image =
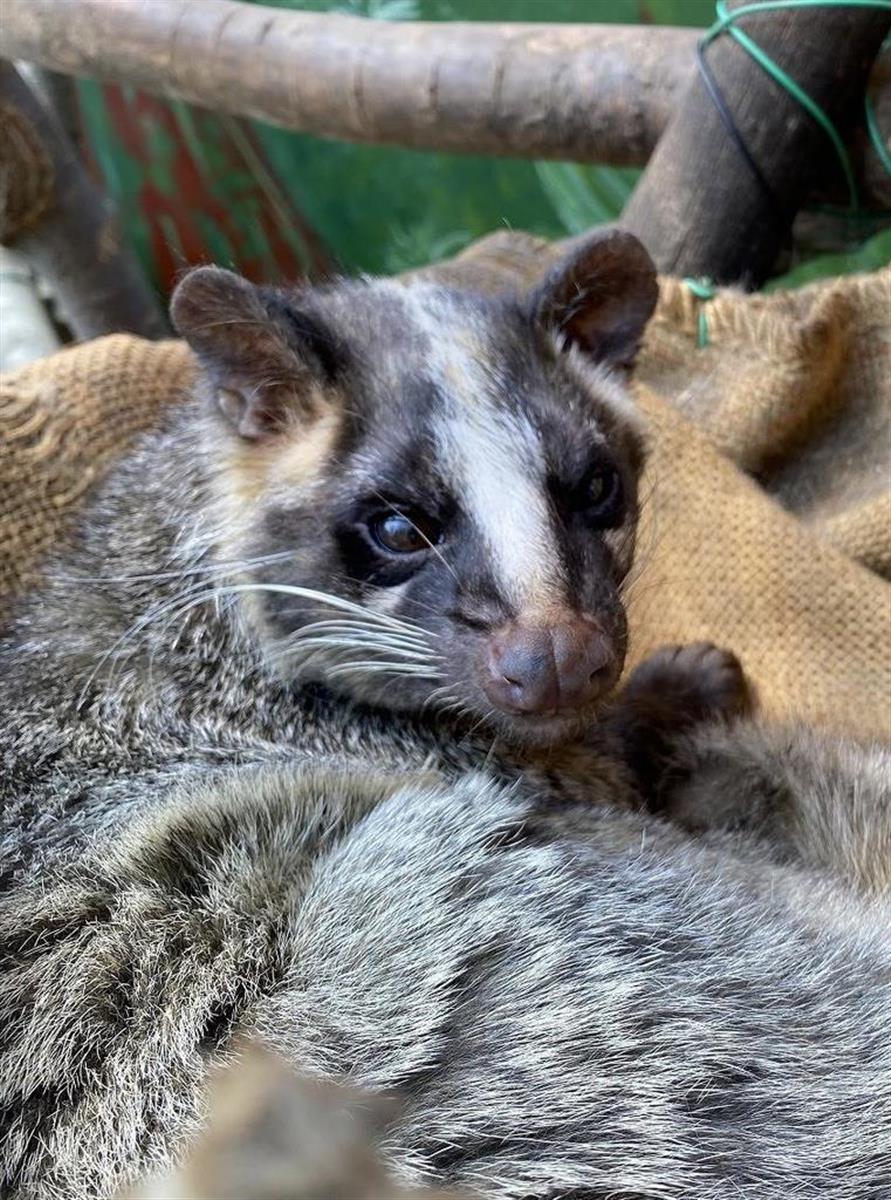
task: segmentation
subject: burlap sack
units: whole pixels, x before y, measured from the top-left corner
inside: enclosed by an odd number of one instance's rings
[[[638,562],[630,592],[632,664],[658,644],[706,638],[735,649],[755,682],[768,717],[793,717],[891,740],[891,454],[891,269],[771,296],[748,296],[728,291],[703,304],[679,281],[662,280],[660,306],[648,334],[638,372],[640,401],[653,430]],[[0,601],[36,578],[40,557],[60,533],[88,489],[129,442],[187,389],[195,367],[185,346],[118,335],[70,349],[9,375],[0,383]],[[434,271],[441,277],[491,290],[535,280],[558,250],[524,235],[500,234]]]

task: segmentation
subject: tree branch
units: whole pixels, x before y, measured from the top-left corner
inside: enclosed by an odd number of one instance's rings
[[[131,84],[155,93],[176,96],[214,110],[248,116],[322,136],[467,153],[565,159],[627,165],[645,163],[692,72],[697,30],[651,27],[371,21],[338,14],[300,12],[222,0],[3,0],[0,55],[28,60],[54,70]]]
[[[841,173],[827,134],[789,93],[775,81],[731,38],[723,35],[708,50],[708,63],[738,130],[763,178],[763,186],[733,141],[701,77],[693,78],[623,213],[621,223],[649,246],[661,271],[678,275],[709,275],[717,282],[741,282],[756,287],[766,278],[790,232],[795,215],[814,186]],[[891,23],[887,11],[826,6],[812,10],[783,10],[747,15],[742,26],[765,52],[781,66],[824,111],[847,140],[863,107],[863,97],[871,67]]]
[[[775,252],[763,238],[763,194],[753,198],[751,179],[694,70],[697,30],[623,26],[382,22],[335,14],[298,12],[229,0],[1,0],[0,54],[26,59],[57,71],[126,83],[158,94],[176,96],[216,111],[248,116],[325,137],[458,152],[642,166],[668,130],[625,217],[654,246],[665,269],[699,271],[702,263],[720,264],[719,276],[760,278]],[[844,122],[864,205],[888,208],[890,184],[862,130],[862,92],[873,49],[848,31],[882,23],[876,10],[830,9],[746,18],[802,83]],[[772,186],[791,212],[808,197],[837,200],[838,172],[827,157],[824,134],[725,35],[709,49],[709,59],[755,153],[777,164]],[[872,93],[881,129],[891,124],[891,55],[886,55],[873,77]],[[758,266],[732,261],[731,240],[741,254],[757,245]],[[794,19],[796,47],[770,32]],[[739,207],[752,217],[728,226],[723,215]]]

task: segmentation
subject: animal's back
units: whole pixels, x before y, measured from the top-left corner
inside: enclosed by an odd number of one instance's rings
[[[731,844],[702,845],[639,814],[587,807],[552,808],[477,775],[450,786],[407,779],[261,769],[210,778],[173,790],[168,811],[84,859],[52,883],[42,880],[8,894],[0,908],[0,935],[7,958],[0,989],[6,1044],[2,1065],[5,1186],[12,1197],[85,1197],[109,1192],[130,1170],[164,1162],[199,1125],[205,1074],[236,1032],[253,1034],[305,1069],[400,1093],[406,1105],[389,1139],[391,1161],[404,1179],[459,1182],[492,1196],[610,1195],[722,1197],[730,1180],[762,1197],[869,1197],[881,1194],[891,1162],[891,1073],[888,912],[808,873],[736,860]]]

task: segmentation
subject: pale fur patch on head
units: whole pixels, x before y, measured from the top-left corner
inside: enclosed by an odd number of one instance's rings
[[[517,612],[559,606],[564,593],[564,575],[545,487],[545,463],[539,434],[528,417],[498,406],[499,381],[486,347],[457,306],[436,289],[416,288],[407,292],[412,322],[428,335],[430,350],[425,366],[446,402],[433,427],[443,470],[490,552],[499,591]]]
[[[408,590],[408,583],[403,583],[395,586],[379,587],[364,599],[365,607],[375,612],[385,615],[393,614],[397,612]]]
[[[329,403],[315,408],[317,415],[309,419],[295,415],[289,427],[269,440],[251,441],[235,437],[229,433],[220,435],[215,459],[217,468],[211,480],[213,552],[217,562],[238,564],[243,558],[258,511],[269,498],[279,496],[292,500],[298,495],[305,499],[324,483],[326,466],[332,453],[341,424],[341,414],[337,406]],[[257,625],[263,621],[263,603],[260,593],[240,596],[239,610]]]
[[[229,531],[236,541],[255,518],[258,506],[265,500],[275,496],[292,499],[296,496],[305,496],[322,481],[341,426],[341,415],[336,405],[328,404],[320,414],[309,421],[295,418],[293,425],[275,437],[258,442],[228,437],[217,458],[218,468],[214,478],[214,495],[220,528]]]

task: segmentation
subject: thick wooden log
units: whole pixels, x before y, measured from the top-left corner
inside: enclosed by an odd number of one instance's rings
[[[51,189],[47,202],[35,218],[20,225],[10,221],[2,236],[49,286],[58,305],[59,315],[79,340],[117,331],[135,332],[148,337],[162,337],[170,331],[158,300],[147,283],[132,249],[123,239],[114,211],[82,166],[62,128],[11,64],[0,61],[0,103],[28,122],[51,168]],[[6,170],[22,169],[13,161],[4,164]]]
[[[768,186],[763,186],[731,137],[699,73],[690,84],[623,213],[621,223],[644,240],[664,273],[710,277],[716,281],[756,286],[766,279],[783,245],[789,240],[792,221],[808,194],[840,175],[840,166],[827,134],[786,90],[776,82],[726,34],[708,48],[708,63],[738,129]],[[783,10],[742,17],[739,25],[821,106],[845,138],[862,118],[863,95],[873,63],[891,23],[888,11],[825,6],[806,10]]]
[[[327,137],[457,152],[597,162],[619,166],[644,166],[693,77],[695,46],[701,30],[584,25],[372,22],[335,13],[303,13],[227,0],[1,0],[0,55],[28,60],[56,71],[135,85],[157,94],[176,96],[209,108]],[[877,208],[887,207],[888,177],[863,136],[857,133],[853,141],[864,200]],[[886,70],[873,91],[883,130],[891,110],[891,78]]]
[[[55,70],[127,83],[217,109],[331,137],[453,151],[642,165],[674,113],[669,134],[626,213],[626,221],[644,235],[666,269],[756,281],[766,274],[790,222],[781,219],[770,236],[761,192],[730,140],[694,69],[694,50],[700,31],[651,27],[374,22],[340,15],[297,12],[227,0],[2,0],[0,54],[25,58]],[[814,9],[745,18],[756,35],[847,128],[863,205],[885,209],[889,199],[888,178],[862,132],[861,91],[883,14],[852,10]],[[770,158],[767,174],[790,220],[803,197],[838,200],[838,170],[822,132],[725,36],[708,53],[752,151]],[[881,129],[891,123],[891,55],[886,55],[871,84]],[[754,251],[743,261],[729,250],[730,243]],[[724,203],[745,218],[727,224]]]
[[[646,162],[691,74],[697,30],[592,25],[390,22],[273,8],[230,0],[1,0],[0,56],[27,60],[58,71],[135,85],[154,93],[175,96],[218,111],[247,116],[326,137],[464,152],[637,165]]]

